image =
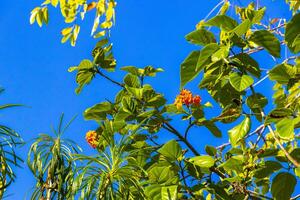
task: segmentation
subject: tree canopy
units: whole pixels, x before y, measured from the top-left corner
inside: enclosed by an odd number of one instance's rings
[[[299,145],[300,111],[300,1],[285,0],[291,11],[291,18],[287,19],[281,18],[267,19],[268,7],[261,7],[258,1],[245,6],[232,6],[230,0],[225,0],[216,5],[206,18],[200,21],[192,32],[188,33],[184,38],[196,48],[187,55],[180,66],[179,76],[178,95],[172,99],[166,99],[159,89],[151,86],[151,80],[164,70],[156,66],[149,65],[144,67],[128,66],[119,66],[113,52],[111,27],[115,24],[115,11],[117,4],[114,0],[101,0],[90,2],[83,0],[47,0],[31,11],[30,23],[36,23],[40,26],[47,24],[51,18],[50,9],[60,12],[66,25],[61,32],[63,44],[67,41],[75,47],[80,30],[80,24],[85,18],[87,12],[93,11],[95,15],[91,35],[98,40],[89,58],[83,58],[80,63],[70,63],[69,72],[74,74],[77,85],[75,92],[79,95],[86,85],[93,84],[94,77],[99,77],[113,84],[119,91],[113,95],[113,100],[104,100],[86,109],[83,114],[84,118],[96,122],[98,129],[87,131],[86,140],[95,151],[95,156],[85,155],[73,141],[61,138],[69,123],[63,128],[63,115],[57,129],[54,129],[54,137],[42,133],[31,146],[28,156],[27,162],[36,180],[36,187],[30,199],[146,199],[153,200],[198,199],[255,199],[294,200],[300,198],[299,192],[295,189],[300,176],[300,151]],[[228,142],[218,146],[207,145],[201,149],[194,146],[189,137],[190,129],[203,126],[207,132],[201,134],[213,134],[215,138],[228,137]],[[0,172],[1,186],[10,184],[8,179],[14,179],[14,172],[6,170],[7,155],[0,153],[0,160],[3,167]],[[274,82],[272,98],[255,90],[258,84],[264,84],[265,78]],[[198,81],[199,91],[206,91],[213,98],[214,102],[205,101],[197,92],[191,92],[188,88],[189,83]],[[274,65],[266,69],[262,67],[255,54],[265,54],[267,59],[274,60]],[[4,127],[3,134],[10,139],[20,137],[12,131]],[[174,137],[163,144],[161,139],[167,131]],[[116,81],[111,74],[120,71],[125,75]],[[8,153],[16,158],[12,163],[17,165],[19,158],[12,153]],[[230,129],[218,128],[223,124],[229,125]],[[179,123],[187,128],[183,129],[176,128]],[[10,141],[5,140],[4,146]]]

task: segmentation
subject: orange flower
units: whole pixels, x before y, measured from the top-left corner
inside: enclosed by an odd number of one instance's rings
[[[178,110],[182,108],[182,105],[186,105],[187,106],[192,105],[190,104],[199,105],[201,102],[201,97],[198,95],[197,94],[194,98],[193,96],[191,92],[191,91],[185,89],[184,88],[176,98],[174,103],[176,106]]]
[[[85,137],[88,143],[94,148],[96,148],[98,146],[99,142],[99,140],[98,142],[99,138],[98,135],[96,131],[89,131],[86,133],[86,137]]]
[[[199,95],[195,95],[197,96],[193,97],[193,104],[196,105],[200,105],[201,101],[201,97]]]

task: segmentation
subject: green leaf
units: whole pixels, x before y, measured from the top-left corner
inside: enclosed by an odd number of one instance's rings
[[[289,80],[295,76],[296,72],[296,68],[290,65],[284,63],[282,64],[277,65],[269,71],[269,76],[270,80],[272,80],[276,81],[281,84],[288,84]]]
[[[293,139],[294,137],[294,120],[289,118],[285,118],[276,123],[276,129],[280,137],[284,139]]]
[[[139,100],[141,100],[143,98],[143,94],[144,90],[143,88],[135,88],[127,86],[125,86],[126,90],[135,98]]]
[[[249,107],[250,108],[252,109],[263,108],[268,104],[268,99],[266,97],[259,93],[255,93],[257,94],[253,94],[246,99],[246,103]]]
[[[94,76],[94,72],[90,70],[79,70],[76,76],[76,81],[79,86],[78,86],[75,91],[77,95],[78,94],[79,94],[84,86],[90,83]]]
[[[262,120],[262,116],[260,115],[261,109],[265,107],[268,103],[268,99],[266,97],[259,93],[255,93],[257,94],[253,94],[246,99],[246,103],[251,110],[255,115],[256,119],[260,121],[261,122]]]
[[[206,153],[211,156],[215,156],[217,153],[217,149],[215,147],[208,145],[206,145],[205,148]]]
[[[206,155],[202,155],[204,156],[199,156],[193,157],[189,159],[189,162],[193,163],[193,164],[202,168],[209,168],[213,166],[215,161],[214,162],[214,158],[211,158],[213,157]]]
[[[213,122],[209,121],[205,120],[207,121],[203,121],[202,124],[212,133],[213,133],[214,136],[220,138],[222,137],[222,132],[220,130]]]
[[[161,190],[161,200],[175,200],[179,199],[177,197],[178,193],[177,191],[178,185],[172,185],[174,186],[170,186],[162,187]]]
[[[127,74],[124,78],[124,82],[127,86],[135,88],[139,88],[141,86],[140,81],[138,77],[138,76],[131,74]]]
[[[238,173],[242,172],[243,170],[243,162],[241,156],[233,156],[227,160],[225,160],[227,161],[218,166],[218,168],[225,168],[223,169],[227,171],[227,172],[236,171]]]
[[[43,15],[43,20],[47,25],[49,21],[48,7],[47,9],[47,7],[43,7],[45,8],[41,8],[43,9],[41,10]]]
[[[294,15],[290,22],[286,25],[285,40],[287,42],[287,46],[288,46],[291,52],[295,53],[295,54],[300,52],[299,46],[297,45],[299,42],[300,26],[299,27],[300,21],[300,13],[299,13],[295,15]]]
[[[215,26],[223,30],[228,32],[234,29],[238,24],[235,20],[225,15],[218,15],[214,17],[206,22],[205,23],[204,25],[209,26]]]
[[[236,147],[239,141],[244,138],[245,135],[249,132],[251,124],[250,118],[248,117],[246,117],[241,123],[232,129],[228,131],[230,143],[231,143],[233,147]]]
[[[294,148],[296,149],[292,149],[294,150],[290,153],[293,158],[298,162],[300,162],[300,148]]]
[[[246,53],[241,53],[233,57],[233,61],[237,62],[241,67],[241,70],[245,70],[258,78],[261,76],[261,71],[257,62],[251,56]]]
[[[241,92],[245,90],[247,88],[252,85],[254,81],[252,77],[248,75],[241,75],[235,72],[233,73],[231,73],[229,77],[230,84],[238,91]]]
[[[297,181],[295,177],[289,173],[283,172],[276,175],[272,182],[271,191],[272,195],[274,198],[274,200],[289,200],[294,191]]]
[[[296,38],[294,40],[292,46],[293,49],[294,47],[293,51],[296,53],[299,53],[300,51],[300,34],[298,34]]]
[[[158,151],[158,152],[167,158],[171,159],[172,160],[178,160],[182,155],[182,150],[180,146],[176,140],[172,140],[168,142],[161,147]]]
[[[90,83],[90,82],[93,78],[95,74],[94,70],[93,69],[93,63],[89,60],[86,59],[82,61],[81,62],[78,66],[79,67],[72,67],[67,70],[70,72],[76,70],[78,70],[78,72],[76,76],[76,81],[78,85],[77,89],[75,90],[77,95],[78,94],[79,94],[84,86]]]
[[[183,62],[181,65],[180,70],[180,87],[183,88],[186,84],[192,80],[199,74],[200,70],[196,70],[196,68],[198,60],[200,53],[199,51],[193,51]]]
[[[251,23],[260,24],[260,22],[264,16],[266,9],[266,7],[262,7],[264,8],[260,8],[259,10],[254,10],[254,12],[253,17],[251,21],[253,22]]]
[[[43,14],[41,10],[39,10],[36,16],[36,20],[39,26],[42,27],[43,18]]]
[[[78,67],[79,71],[81,69],[88,69],[93,68],[93,64],[90,60],[86,59],[82,60]]]
[[[213,33],[205,29],[199,29],[190,33],[185,36],[186,40],[192,43],[193,44],[202,45],[206,45],[211,43],[215,43],[216,41]]]
[[[267,177],[271,175],[282,168],[282,165],[279,163],[275,161],[267,161],[261,166],[260,167],[260,168],[254,171],[254,177],[259,178],[257,179],[261,179]]]
[[[214,53],[217,53],[220,48],[218,44],[214,43],[213,43],[206,45],[200,52],[200,54],[197,62],[196,71],[200,71],[203,70],[206,65],[211,64],[211,58]],[[221,59],[223,54],[224,53],[222,52],[227,50],[224,48],[219,54],[219,56],[217,55],[214,57],[221,57],[217,59]],[[226,47],[228,46],[224,46]]]
[[[85,120],[95,120],[97,121],[106,119],[106,114],[111,111],[113,107],[111,103],[107,102],[103,102],[95,105],[89,108],[84,111],[84,116]]]
[[[279,40],[270,32],[266,30],[258,30],[260,31],[256,31],[250,36],[249,41],[251,41],[260,46],[264,47],[272,56],[276,57],[280,57],[280,53],[281,49]]]
[[[213,48],[213,52],[214,52],[211,57],[212,62],[216,62],[223,59],[227,58],[229,54],[230,48],[231,48],[230,45],[221,45],[217,51],[216,52]],[[217,46],[215,46],[216,48],[217,50]],[[202,58],[201,59],[202,61]]]
[[[134,66],[125,66],[120,68],[122,69],[120,70],[123,70],[137,76],[140,76],[141,74],[141,73],[140,69]]]
[[[251,25],[251,21],[248,19],[245,20],[231,31],[234,32],[237,36],[241,37],[243,35],[250,29]]]

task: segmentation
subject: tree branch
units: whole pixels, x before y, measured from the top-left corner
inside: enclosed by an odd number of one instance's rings
[[[184,142],[187,147],[192,151],[194,155],[199,156],[200,156],[200,154],[189,142],[189,141],[184,138],[169,122],[165,122],[163,123],[167,126],[162,125],[164,126],[162,127],[174,134],[183,142]],[[215,173],[219,176],[224,179],[225,177],[226,179],[226,175],[224,175],[218,168],[214,167],[210,167],[209,169],[210,171]]]
[[[113,83],[123,88],[124,88],[124,84],[118,82],[112,79],[106,75],[97,68],[96,67],[96,72],[101,76]]]

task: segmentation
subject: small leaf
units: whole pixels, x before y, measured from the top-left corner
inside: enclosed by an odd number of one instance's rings
[[[294,120],[289,118],[285,118],[276,123],[276,129],[280,137],[284,139],[293,139],[294,137]]]
[[[200,167],[203,168],[209,168],[213,166],[214,164],[214,160],[211,156],[205,155],[201,156],[197,156],[189,159],[189,161],[195,165]]]
[[[36,16],[36,20],[39,26],[42,27],[43,18],[43,14],[41,10],[39,10]]]
[[[104,102],[95,105],[89,108],[84,111],[84,116],[85,120],[95,120],[97,121],[106,119],[106,114],[112,110],[112,104],[108,102]]]
[[[258,78],[261,76],[261,72],[258,64],[251,56],[245,53],[241,53],[233,57],[233,61],[237,62],[241,67],[242,69],[246,69],[245,70]]]
[[[41,10],[43,15],[43,20],[47,25],[49,21],[48,7],[47,9],[47,7],[43,7],[45,8],[41,8],[43,9]]]
[[[246,34],[246,32],[250,29],[251,25],[251,21],[248,19],[245,20],[231,31],[234,32],[237,36],[241,37],[242,35]]]
[[[242,157],[240,156],[233,156],[227,160],[225,160],[227,161],[218,166],[218,168],[222,168],[221,167],[228,172],[235,171],[239,173],[242,172],[243,168],[243,164]]]
[[[158,151],[158,152],[167,158],[174,160],[176,160],[180,158],[182,154],[182,150],[180,146],[175,140],[172,140],[168,142],[161,147]]]
[[[185,36],[186,40],[192,43],[193,44],[202,45],[206,45],[211,43],[215,43],[216,41],[213,33],[205,29],[199,29],[190,33]]]
[[[259,93],[255,93],[257,94],[253,94],[246,99],[246,103],[249,107],[250,108],[252,109],[263,108],[268,104],[268,99],[266,97]]]
[[[209,121],[205,120],[207,121],[204,121],[202,122],[205,127],[212,133],[213,133],[214,136],[220,138],[222,137],[222,132],[220,130],[213,122]]]
[[[241,75],[237,73],[233,72],[235,73],[231,73],[229,79],[230,83],[237,91],[241,92],[245,90],[247,88],[252,85],[254,81],[252,77],[248,75]]]
[[[178,199],[177,197],[178,193],[177,189],[178,191],[178,185],[174,185],[172,186],[166,186],[161,188],[161,200],[176,200]]]
[[[206,145],[205,148],[206,153],[211,156],[215,156],[217,152],[217,149],[215,147],[208,145]]]
[[[218,15],[214,17],[206,22],[205,23],[204,25],[207,26],[215,26],[220,28],[220,29],[228,32],[234,29],[238,24],[235,20],[225,15]]]
[[[64,36],[72,32],[73,28],[74,27],[66,27],[68,28],[64,28],[61,32],[62,35]]]
[[[269,71],[269,76],[270,80],[272,80],[276,81],[281,84],[288,84],[289,80],[294,77],[294,76],[296,73],[296,68],[284,63],[282,64],[277,65]]]
[[[250,130],[251,122],[249,117],[246,117],[241,123],[232,129],[228,131],[230,143],[231,143],[233,147],[236,147],[239,141],[244,138],[249,131]]]

